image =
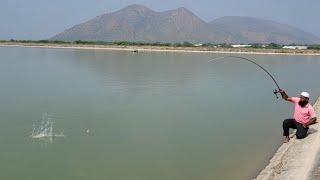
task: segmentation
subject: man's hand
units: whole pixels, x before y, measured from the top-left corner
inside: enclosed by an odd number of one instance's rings
[[[280,89],[279,88],[279,92],[284,100],[288,101],[292,102],[291,101],[289,97],[284,90]]]
[[[310,127],[309,126],[317,123],[317,118],[316,117],[311,119],[310,120],[308,123],[302,124],[304,128]]]

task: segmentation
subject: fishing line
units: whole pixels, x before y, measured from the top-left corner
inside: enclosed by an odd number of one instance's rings
[[[212,59],[209,61],[207,62],[214,62],[218,60],[229,58],[234,58],[239,60],[243,60],[251,63],[257,66],[261,69],[271,78],[275,85],[276,85],[277,89],[276,88],[273,92],[275,95],[277,99],[278,97],[277,93],[281,90],[279,89],[281,89],[279,85],[275,79],[265,68],[254,61],[244,57],[238,56],[222,56],[224,57],[219,57]]]

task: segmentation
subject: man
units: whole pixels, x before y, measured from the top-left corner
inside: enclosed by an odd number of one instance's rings
[[[289,128],[297,129],[296,134],[297,139],[302,139],[306,137],[309,126],[315,123],[316,123],[316,115],[315,111],[313,107],[309,102],[310,95],[306,92],[302,92],[299,99],[299,97],[288,97],[288,96],[285,91],[281,90],[279,91],[281,95],[284,100],[294,103],[294,114],[292,119],[287,119],[283,121],[283,129],[284,143],[289,142],[290,138],[289,137]]]

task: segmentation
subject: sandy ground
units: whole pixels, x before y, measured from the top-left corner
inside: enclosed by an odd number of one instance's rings
[[[313,170],[315,169],[316,163],[320,148],[320,123],[310,126],[309,130],[308,135],[305,139],[299,140],[295,138],[294,134],[291,135],[291,139],[289,143],[286,143],[281,146],[270,161],[269,165],[264,169],[260,173],[256,178],[258,180],[298,180],[315,179]],[[314,105],[314,107],[317,112],[318,123],[319,122],[320,114],[320,96]]]
[[[0,47],[19,47],[42,48],[66,49],[76,49],[99,50],[107,50],[128,51],[133,52],[131,51],[135,50],[142,52],[168,52],[191,53],[189,52],[196,53],[206,53],[241,54],[250,54],[273,55],[301,55],[320,56],[320,51],[314,50],[296,50],[274,49],[270,49],[236,48],[214,48],[192,47],[172,47],[150,46],[127,46],[105,45],[87,45],[65,44],[44,44],[36,43],[38,44],[32,43],[0,43]]]

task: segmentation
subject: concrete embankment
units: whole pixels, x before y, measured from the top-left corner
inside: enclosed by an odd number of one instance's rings
[[[258,180],[295,180],[314,179],[312,172],[316,165],[316,161],[320,151],[320,122],[319,124],[320,116],[320,96],[314,105],[317,115],[318,123],[314,125],[310,126],[308,134],[306,138],[301,140],[295,138],[294,134],[291,135],[291,139],[289,143],[286,143],[280,146],[268,165],[264,168],[256,178]]]

